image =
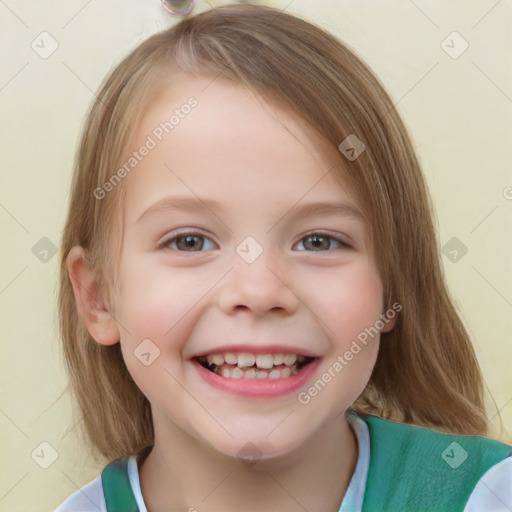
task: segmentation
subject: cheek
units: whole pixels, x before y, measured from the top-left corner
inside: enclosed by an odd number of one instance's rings
[[[123,287],[119,311],[119,320],[125,323],[126,331],[139,338],[146,337],[157,340],[169,339],[170,331],[175,330],[177,326],[188,323],[188,319],[192,317],[194,308],[208,290],[207,285],[203,279],[191,279],[185,272],[181,272],[157,265],[147,261],[138,265],[136,258],[130,266],[129,270],[120,275],[123,283]]]
[[[382,311],[383,303],[383,293],[381,281],[375,269],[369,263],[364,262],[339,269],[336,275],[329,275],[317,282],[317,289],[323,289],[322,297],[317,299],[315,305],[315,311],[324,323],[330,338],[338,348],[342,348],[366,329],[374,325]]]

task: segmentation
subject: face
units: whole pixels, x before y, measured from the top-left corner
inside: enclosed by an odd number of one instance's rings
[[[379,336],[369,337],[366,344],[356,341],[367,328],[374,327],[384,309],[381,282],[369,248],[369,232],[360,208],[340,181],[342,158],[303,128],[304,123],[227,82],[182,76],[151,105],[139,126],[130,151],[139,150],[138,162],[121,184],[125,189],[123,239],[119,271],[120,287],[113,303],[123,354],[130,374],[152,405],[156,434],[178,428],[209,448],[235,457],[248,442],[256,446],[260,456],[270,458],[293,452],[318,433],[325,424],[346,410],[364,390],[377,356]],[[180,109],[168,134],[162,127],[175,109]],[[198,103],[191,108],[181,108],[193,96]]]

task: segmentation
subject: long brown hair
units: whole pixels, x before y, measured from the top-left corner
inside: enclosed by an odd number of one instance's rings
[[[84,247],[105,288],[113,285],[117,255],[111,236],[119,221],[122,184],[100,201],[92,194],[120,167],[131,129],[150,103],[157,77],[172,83],[172,70],[177,66],[191,74],[215,77],[221,75],[242,85],[264,98],[272,99],[289,108],[328,143],[336,147],[350,134],[355,134],[367,148],[355,161],[348,161],[340,154],[346,177],[369,219],[375,256],[388,304],[397,302],[403,306],[393,331],[381,335],[381,347],[371,379],[354,408],[396,420],[463,434],[487,434],[487,422],[483,398],[483,381],[470,339],[450,300],[443,277],[430,202],[420,167],[407,132],[388,94],[367,66],[340,41],[312,24],[272,8],[249,5],[233,5],[214,9],[187,19],[143,42],[115,68],[103,85],[87,117],[76,159],[69,211],[62,242],[59,311],[65,361],[86,432],[94,447],[108,459],[135,452],[152,443],[154,435],[149,403],[128,374],[118,345],[105,347],[95,342],[79,319],[65,260],[72,246]]]

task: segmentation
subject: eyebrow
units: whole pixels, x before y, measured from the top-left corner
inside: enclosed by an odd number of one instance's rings
[[[197,211],[198,209],[209,210],[216,215],[226,213],[231,209],[213,199],[207,198],[174,196],[162,199],[147,208],[139,217],[136,222],[138,223],[142,218],[150,214],[165,213],[172,211]],[[285,217],[291,214],[294,216],[316,216],[339,215],[364,220],[365,216],[359,208],[352,204],[340,201],[326,201],[324,202],[314,202],[297,205],[288,210],[281,218],[278,223]]]
[[[160,213],[164,213],[172,211],[196,211],[199,209],[206,209],[211,211],[215,214],[220,214],[227,213],[229,208],[220,204],[218,201],[212,199],[195,197],[186,197],[176,196],[174,197],[167,197],[158,201],[146,209],[139,217],[136,222],[138,222],[144,217],[151,214]]]
[[[355,205],[341,201],[328,201],[326,202],[317,202],[307,203],[293,207],[293,208],[288,212],[298,216],[310,216],[315,215],[319,216],[324,215],[338,215],[357,218],[357,219],[364,220],[365,216],[361,210]]]

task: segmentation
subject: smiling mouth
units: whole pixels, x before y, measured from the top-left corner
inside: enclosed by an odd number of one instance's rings
[[[253,354],[245,352],[240,353],[227,353],[211,354],[204,356],[198,357],[197,360],[202,367],[216,374],[226,378],[235,379],[282,379],[297,375],[302,368],[317,358],[291,353],[265,354]]]

